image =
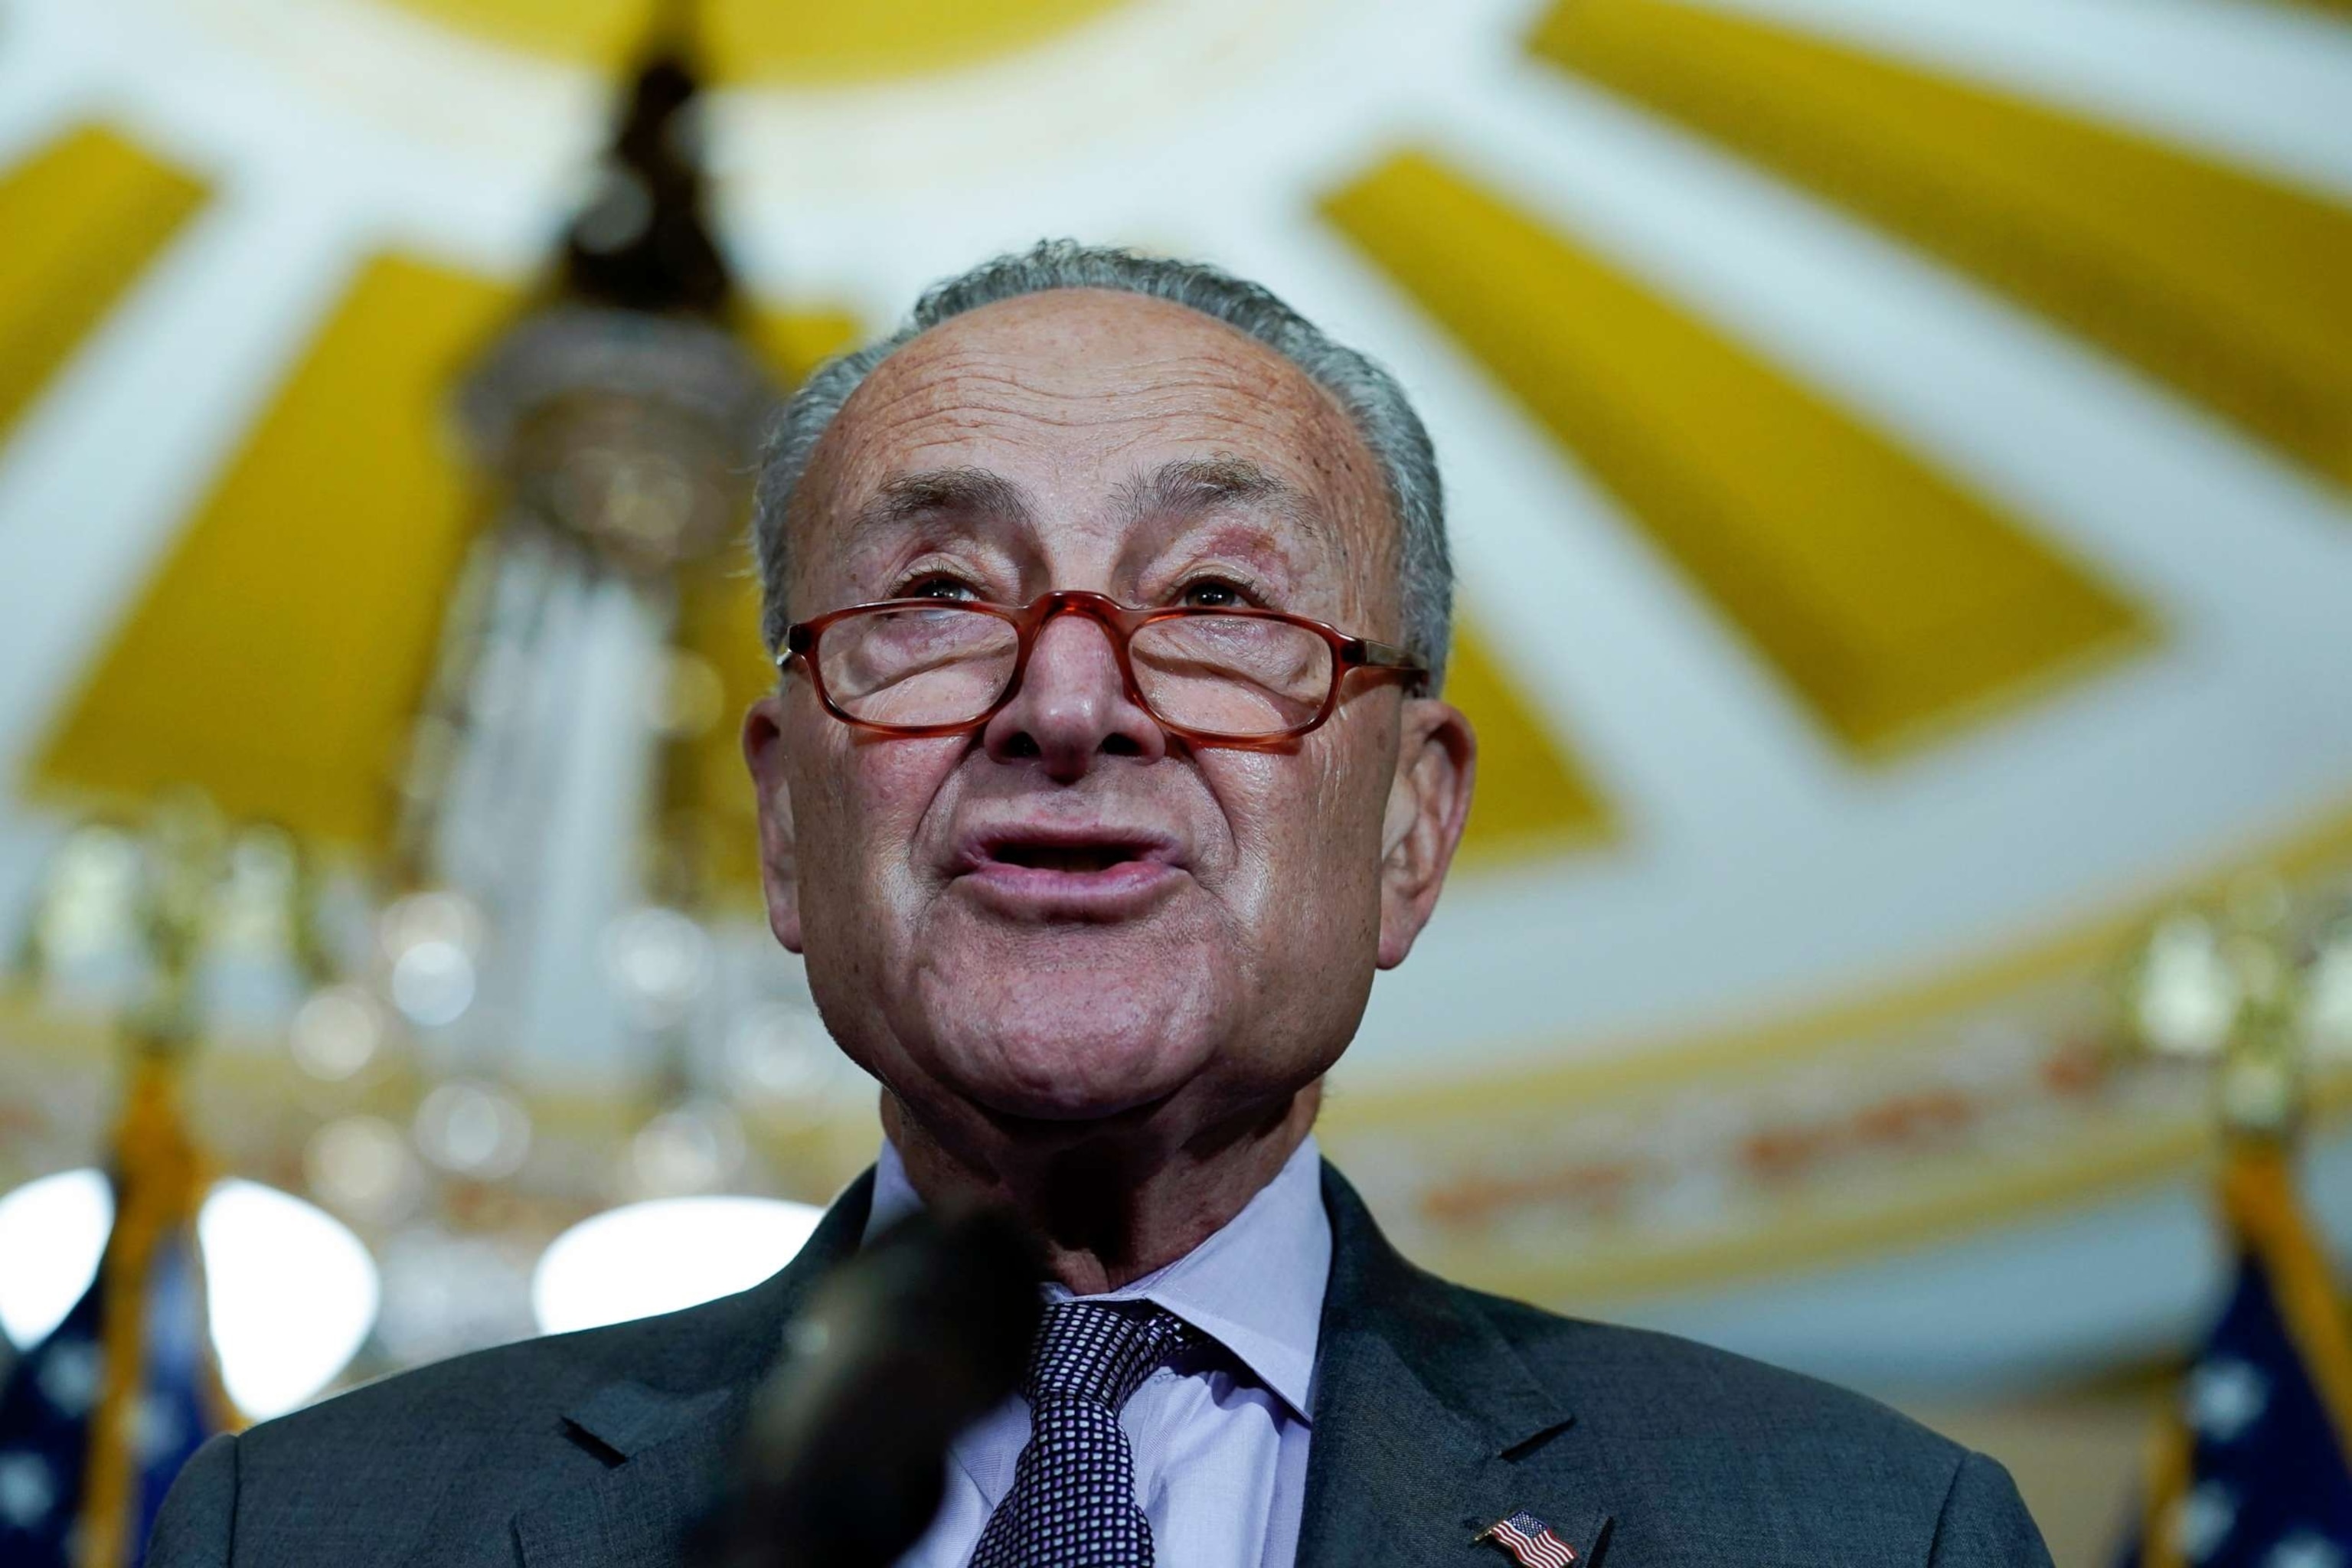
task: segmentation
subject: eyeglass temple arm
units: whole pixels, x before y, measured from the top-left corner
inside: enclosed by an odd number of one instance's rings
[[[1412,685],[1418,688],[1425,687],[1429,677],[1429,667],[1426,660],[1403,647],[1360,637],[1350,639],[1341,657],[1346,667],[1401,671],[1408,675]]]
[[[1345,662],[1353,667],[1392,669],[1426,673],[1429,667],[1424,659],[1402,647],[1359,637],[1350,639],[1344,656]]]

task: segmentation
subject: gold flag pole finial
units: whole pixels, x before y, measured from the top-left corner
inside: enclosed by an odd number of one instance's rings
[[[2221,1053],[2217,1103],[2223,1128],[2233,1141],[2270,1146],[2291,1145],[2300,1129],[2305,1107],[2306,1067],[2298,1014],[2302,980],[2292,922],[2292,900],[2283,882],[2266,872],[2244,878],[2230,890],[2224,908],[2226,924],[2221,951],[2236,994],[2236,1017]]]
[[[2314,919],[2276,876],[2262,870],[2238,879],[2214,902],[2178,907],[2158,921],[2133,966],[2128,986],[2128,1037],[2134,1052],[2147,1058],[2204,1064],[2211,1069],[2219,1126],[2231,1146],[2291,1147],[2305,1116],[2312,1073],[2323,1056],[2352,1054],[2352,910],[2331,920]]]

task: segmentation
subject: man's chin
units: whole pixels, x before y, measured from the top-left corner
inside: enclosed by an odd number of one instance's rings
[[[1031,1123],[1041,1135],[1052,1128],[1144,1119],[1203,1073],[1214,1056],[1205,1043],[1191,1049],[1180,1037],[1139,1040],[1129,1035],[1076,1031],[1043,1038],[1025,1030],[982,1038],[967,1037],[947,1051],[941,1067],[961,1095],[1010,1130]]]
[[[1205,985],[1153,984],[1153,977],[1120,972],[1065,971],[1005,977],[983,987],[937,985],[938,973],[926,975],[922,999],[930,1016],[930,1070],[960,1097],[1005,1123],[1037,1123],[1039,1130],[1146,1115],[1211,1068],[1220,1044],[1213,994]]]

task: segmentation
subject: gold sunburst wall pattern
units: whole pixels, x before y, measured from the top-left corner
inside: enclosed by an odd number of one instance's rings
[[[1669,0],[1576,0],[1551,8],[1529,40],[1533,53],[1697,130],[2049,315],[2282,447],[2338,484],[2352,483],[2352,211],[2180,149],[1789,28]]]
[[[110,127],[87,123],[61,131],[0,177],[0,229],[14,237],[0,265],[0,437],[49,379],[205,198],[202,183]]]
[[[734,84],[833,85],[917,76],[980,64],[1045,44],[1118,7],[1122,0],[873,0],[851,6],[812,0],[720,0],[699,8],[699,26],[711,67],[719,80]],[[643,32],[647,7],[635,0],[395,0],[421,16],[496,44],[601,70],[617,70],[625,63]]]
[[[473,519],[467,483],[436,402],[436,392],[510,305],[509,292],[446,268],[395,257],[366,262],[119,627],[99,644],[100,656],[35,765],[39,784],[65,795],[132,802],[194,778],[233,816],[272,821],[337,845],[383,846],[409,714],[424,689],[441,603],[455,575]],[[267,702],[213,702],[197,694],[268,691]]]
[[[1411,152],[1388,160],[1328,198],[1328,215],[1594,471],[1842,741],[1864,754],[1875,753],[2005,693],[2145,637],[2143,619],[2116,595],[1959,488],[1694,319],[1438,160]]]
[[[2198,1159],[2193,1093],[2096,1069],[2108,955],[2167,895],[2273,864],[2312,899],[2344,879],[2352,702],[2352,25],[2334,4],[1990,0],[1021,0],[834,6],[710,0],[699,45],[724,84],[704,117],[719,230],[776,380],[898,319],[921,286],[992,251],[1060,233],[1207,257],[1265,281],[1396,369],[1427,412],[1446,468],[1462,600],[1451,691],[1482,732],[1481,785],[1458,879],[1411,963],[1383,979],[1332,1100],[1330,1132],[1419,1254],[1545,1298],[1714,1293],[2105,1212],[2128,1230]],[[604,134],[613,72],[647,13],[622,0],[17,0],[0,53],[0,587],[1,866],[24,884],[72,817],[194,782],[230,811],[365,857],[383,845],[401,749],[482,496],[453,432],[451,379],[532,294]],[[730,720],[769,681],[750,581],[730,563],[686,582],[674,642],[716,676],[718,721],[680,753],[664,805],[694,815],[751,942],[750,809]],[[517,1091],[599,1127],[643,1072],[586,1008],[559,1028],[516,1022]],[[218,1060],[240,1160],[299,1172],[305,1101],[270,1089],[284,1044],[264,1033]],[[855,1093],[763,1122],[771,1184],[810,1196],[871,1147],[870,1110]],[[59,1091],[0,1159],[65,1161],[79,1101]],[[0,1016],[0,1058],[44,1027],[23,1007]],[[566,973],[583,996],[608,981],[589,942]],[[1485,1115],[1501,1103],[1525,1162],[1503,1161]]]

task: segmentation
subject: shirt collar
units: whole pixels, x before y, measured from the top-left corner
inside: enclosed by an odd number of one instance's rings
[[[1322,1204],[1318,1146],[1310,1135],[1235,1217],[1181,1258],[1116,1290],[1077,1299],[1057,1283],[1046,1286],[1049,1300],[1149,1300],[1216,1340],[1303,1422],[1309,1420],[1310,1389],[1332,1247],[1329,1220]],[[922,1207],[895,1146],[886,1140],[877,1161],[866,1237]]]

